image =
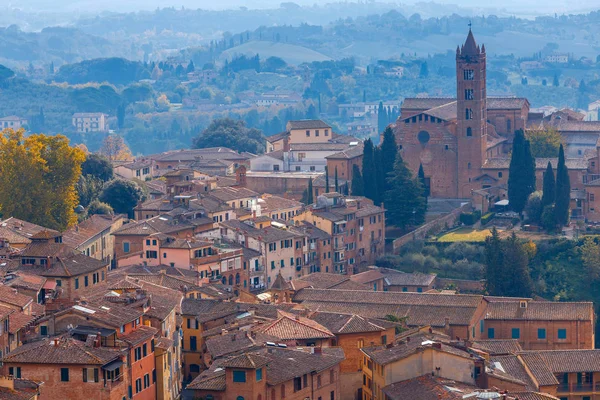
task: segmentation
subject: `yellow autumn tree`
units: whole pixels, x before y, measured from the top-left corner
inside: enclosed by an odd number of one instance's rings
[[[533,157],[540,158],[547,158],[558,157],[559,148],[562,141],[562,137],[559,131],[552,128],[548,128],[546,129],[529,129],[525,131],[526,137],[530,143],[531,152]]]
[[[133,157],[129,148],[122,137],[118,135],[108,135],[104,140],[100,152],[103,155],[111,162],[116,161],[129,161],[133,159]]]
[[[0,133],[0,206],[4,217],[15,217],[56,230],[64,230],[78,221],[73,209],[79,204],[75,185],[81,174],[81,165],[86,158],[82,150],[70,146],[67,138],[61,135],[51,136],[40,134],[25,137],[22,129],[17,131],[6,129]]]

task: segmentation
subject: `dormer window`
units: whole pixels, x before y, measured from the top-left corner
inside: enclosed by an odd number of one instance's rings
[[[520,301],[520,308],[527,308],[527,302],[525,301]]]

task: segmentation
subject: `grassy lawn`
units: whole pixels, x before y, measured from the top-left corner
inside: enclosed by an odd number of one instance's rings
[[[464,227],[466,228],[461,228],[443,235],[436,240],[439,242],[484,242],[486,238],[491,235],[490,229],[477,230],[470,228]]]

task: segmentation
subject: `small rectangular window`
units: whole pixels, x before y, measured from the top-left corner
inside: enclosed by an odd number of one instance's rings
[[[244,371],[233,371],[233,382],[240,383],[245,383],[246,381],[246,372]]]
[[[264,369],[260,368],[256,370],[256,380],[257,382],[262,380],[262,374],[263,370]]]
[[[488,328],[488,339],[494,339],[495,337],[495,332],[494,328]]]
[[[512,328],[511,331],[511,338],[514,339],[520,339],[520,329],[518,328]]]
[[[546,339],[546,329],[544,328],[538,328],[538,339]]]
[[[567,333],[566,329],[560,328],[562,329],[558,329],[558,339],[566,339],[567,337]]]
[[[60,372],[61,374],[61,381],[64,382],[68,382],[69,380],[69,369],[67,368],[61,368]]]

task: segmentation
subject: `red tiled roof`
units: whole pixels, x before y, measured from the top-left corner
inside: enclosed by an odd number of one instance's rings
[[[5,285],[0,285],[0,303],[2,303],[23,308],[29,305],[33,300],[31,297],[18,293],[16,289],[10,287]]]
[[[326,328],[315,321],[306,318],[280,311],[279,310],[280,317],[275,321],[260,330],[261,332],[278,338],[282,340],[320,339],[334,338],[333,333]]]
[[[67,365],[72,364],[103,365],[120,357],[121,353],[115,350],[102,347],[88,347],[85,343],[69,337],[57,337],[52,339],[44,339],[22,345],[5,356],[3,362],[8,363],[58,364]]]

